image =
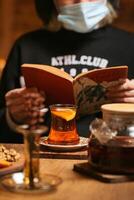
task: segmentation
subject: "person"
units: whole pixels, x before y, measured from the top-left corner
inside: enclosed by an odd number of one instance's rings
[[[15,125],[28,123],[27,124],[33,125],[43,120],[42,114],[40,111],[45,105],[45,94],[35,88],[26,88],[24,84],[24,80],[21,74],[21,65],[25,63],[44,64],[54,66],[63,70],[70,74],[73,77],[82,72],[89,70],[109,67],[111,66],[128,65],[129,69],[128,75],[128,79],[122,80],[115,86],[108,89],[107,94],[107,98],[113,102],[125,102],[134,103],[134,61],[133,57],[134,47],[134,34],[112,27],[111,24],[116,16],[116,8],[118,1],[116,0],[44,0],[35,0],[35,4],[38,16],[40,17],[44,24],[43,28],[25,34],[17,39],[10,52],[2,75],[0,87],[0,142],[15,142],[19,143],[23,142],[21,134],[15,134]],[[80,118],[77,122],[78,131],[81,136],[88,136],[89,128],[89,123],[100,113],[96,113],[91,115]],[[48,112],[46,113],[44,122],[49,128],[51,120]]]

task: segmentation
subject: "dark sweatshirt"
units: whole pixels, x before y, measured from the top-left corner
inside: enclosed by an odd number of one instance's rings
[[[63,29],[57,32],[50,32],[43,29],[28,33],[22,36],[17,40],[12,48],[8,57],[6,65],[4,69],[0,85],[0,142],[22,142],[22,136],[13,132],[8,126],[6,121],[5,112],[5,97],[6,92],[12,89],[22,87],[21,76],[21,64],[26,63],[42,64],[51,65],[60,68],[64,70],[74,77],[75,76],[80,73],[88,70],[103,68],[113,66],[128,65],[129,70],[128,75],[130,79],[134,79],[134,34],[130,33],[114,28],[110,26],[106,26],[106,27],[93,31],[90,33],[77,33],[72,31],[68,31]],[[97,113],[82,118],[77,121],[78,131],[81,136],[88,136],[89,132],[89,124],[98,115]],[[46,122],[49,127],[49,122]]]

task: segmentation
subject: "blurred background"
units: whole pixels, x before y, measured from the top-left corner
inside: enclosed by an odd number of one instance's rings
[[[12,45],[16,39],[17,38],[22,34],[29,31],[42,27],[42,23],[36,14],[34,4],[34,0],[0,0],[0,58],[5,59],[6,59]],[[113,25],[122,29],[126,30],[130,32],[134,32],[134,0],[120,0],[119,16],[117,20],[115,21]]]

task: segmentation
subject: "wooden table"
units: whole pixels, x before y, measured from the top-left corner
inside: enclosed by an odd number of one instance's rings
[[[46,200],[44,199],[51,200],[104,200],[133,200],[134,198],[134,182],[115,183],[104,183],[91,178],[92,177],[87,177],[73,171],[73,165],[77,163],[85,162],[87,160],[69,159],[44,158],[40,158],[40,168],[41,174],[46,173],[54,174],[59,176],[62,178],[62,182],[57,188],[54,192],[46,194],[36,194],[32,195],[28,194],[17,194],[5,191],[6,190],[0,189],[0,199],[3,200],[11,200],[9,199],[18,200],[31,200]],[[20,148],[20,144],[14,147]]]

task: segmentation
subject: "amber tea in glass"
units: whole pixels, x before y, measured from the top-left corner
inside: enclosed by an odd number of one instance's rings
[[[77,109],[75,105],[65,104],[56,104],[50,106],[51,116],[51,127],[50,132],[48,138],[48,143],[53,144],[61,144],[65,145],[70,144],[77,144],[79,141],[79,136],[77,132],[76,123],[75,118]]]

